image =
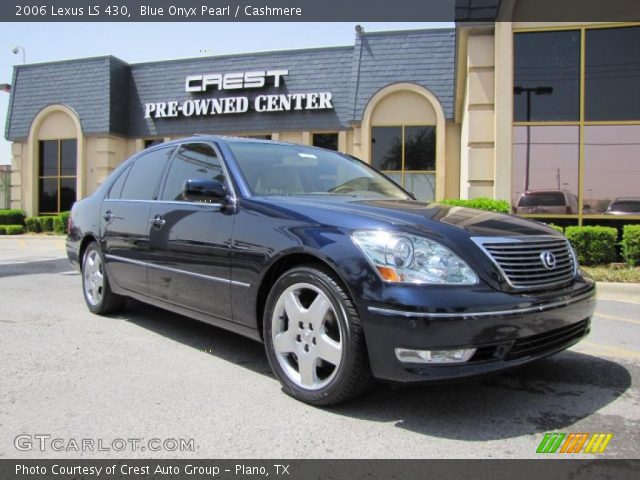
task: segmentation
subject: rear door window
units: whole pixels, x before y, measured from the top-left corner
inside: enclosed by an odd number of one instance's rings
[[[160,179],[173,150],[173,148],[163,148],[143,154],[137,158],[135,162],[131,168],[124,184],[120,198],[124,200],[154,200]]]
[[[122,172],[110,188],[108,196],[109,199],[119,199],[121,195],[124,184],[130,169],[129,167]]]

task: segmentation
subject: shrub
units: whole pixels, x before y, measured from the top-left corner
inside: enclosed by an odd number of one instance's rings
[[[4,225],[0,225],[0,235],[6,235],[6,226]]]
[[[621,245],[622,249],[622,256],[627,264],[631,266],[635,266],[640,264],[640,225],[625,225],[623,228],[623,232]]]
[[[4,229],[7,235],[20,235],[24,233],[24,226],[22,225],[3,225]]]
[[[61,212],[58,216],[54,217],[54,226],[53,228],[56,234],[64,234],[68,233],[68,219],[71,212]]]
[[[458,206],[502,213],[509,213],[510,209],[510,203],[504,200],[496,200],[486,197],[481,197],[469,200],[457,199],[446,199],[440,202],[445,205]]]
[[[40,228],[42,232],[51,232],[53,231],[54,223],[54,217],[52,216],[41,216],[39,217],[35,217],[37,218],[40,225]]]
[[[5,210],[0,210],[0,225],[24,225],[26,215],[23,210],[13,209],[7,209]]]
[[[38,217],[26,217],[25,222],[26,230],[30,232],[36,233],[41,232],[41,226]]]
[[[593,265],[610,263],[616,261],[616,250],[617,232],[616,228],[599,226],[586,226],[580,227],[574,226],[566,227],[565,234],[576,251],[580,263],[586,265]]]
[[[558,225],[552,224],[547,224],[548,227],[553,229],[560,233],[564,234],[564,228]]]

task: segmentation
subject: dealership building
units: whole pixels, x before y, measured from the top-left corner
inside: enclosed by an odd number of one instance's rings
[[[356,156],[374,165],[423,200],[486,197],[509,200],[515,210],[524,192],[541,191],[541,201],[524,198],[516,212],[534,218],[552,219],[557,223],[605,223],[615,217],[607,210],[616,199],[640,198],[640,24],[493,22],[459,23],[455,28],[368,33],[357,27],[352,46],[269,52],[132,64],[111,56],[15,66],[5,135],[12,143],[11,206],[25,209],[29,215],[52,214],[68,209],[75,200],[91,194],[122,161],[154,143],[201,133],[254,137],[324,147]],[[623,218],[640,221],[640,212],[630,208]],[[561,203],[548,210],[553,198],[562,198]]]

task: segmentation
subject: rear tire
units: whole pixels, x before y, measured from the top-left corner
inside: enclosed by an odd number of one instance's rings
[[[353,303],[333,272],[314,266],[295,267],[283,274],[274,284],[267,298],[263,321],[265,348],[271,367],[286,393],[299,400],[317,406],[330,406],[352,399],[366,391],[374,383],[370,370],[364,337],[359,317]]]
[[[126,300],[125,298],[112,292],[106,270],[103,256],[97,243],[92,241],[87,247],[84,253],[82,263],[82,278],[83,296],[86,304],[91,312],[100,315],[104,315],[118,311],[124,307]]]

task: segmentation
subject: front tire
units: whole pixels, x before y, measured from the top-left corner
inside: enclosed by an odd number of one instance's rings
[[[123,308],[125,302],[125,298],[112,292],[106,271],[103,256],[97,243],[92,241],[87,247],[84,253],[82,264],[82,277],[83,295],[86,305],[92,313],[103,315],[115,312]]]
[[[301,266],[287,271],[274,284],[267,299],[263,322],[265,347],[271,367],[281,383],[285,392],[297,399],[313,405],[326,406],[338,404],[362,394],[372,383],[365,343],[359,317],[353,303],[334,274],[316,266]]]

